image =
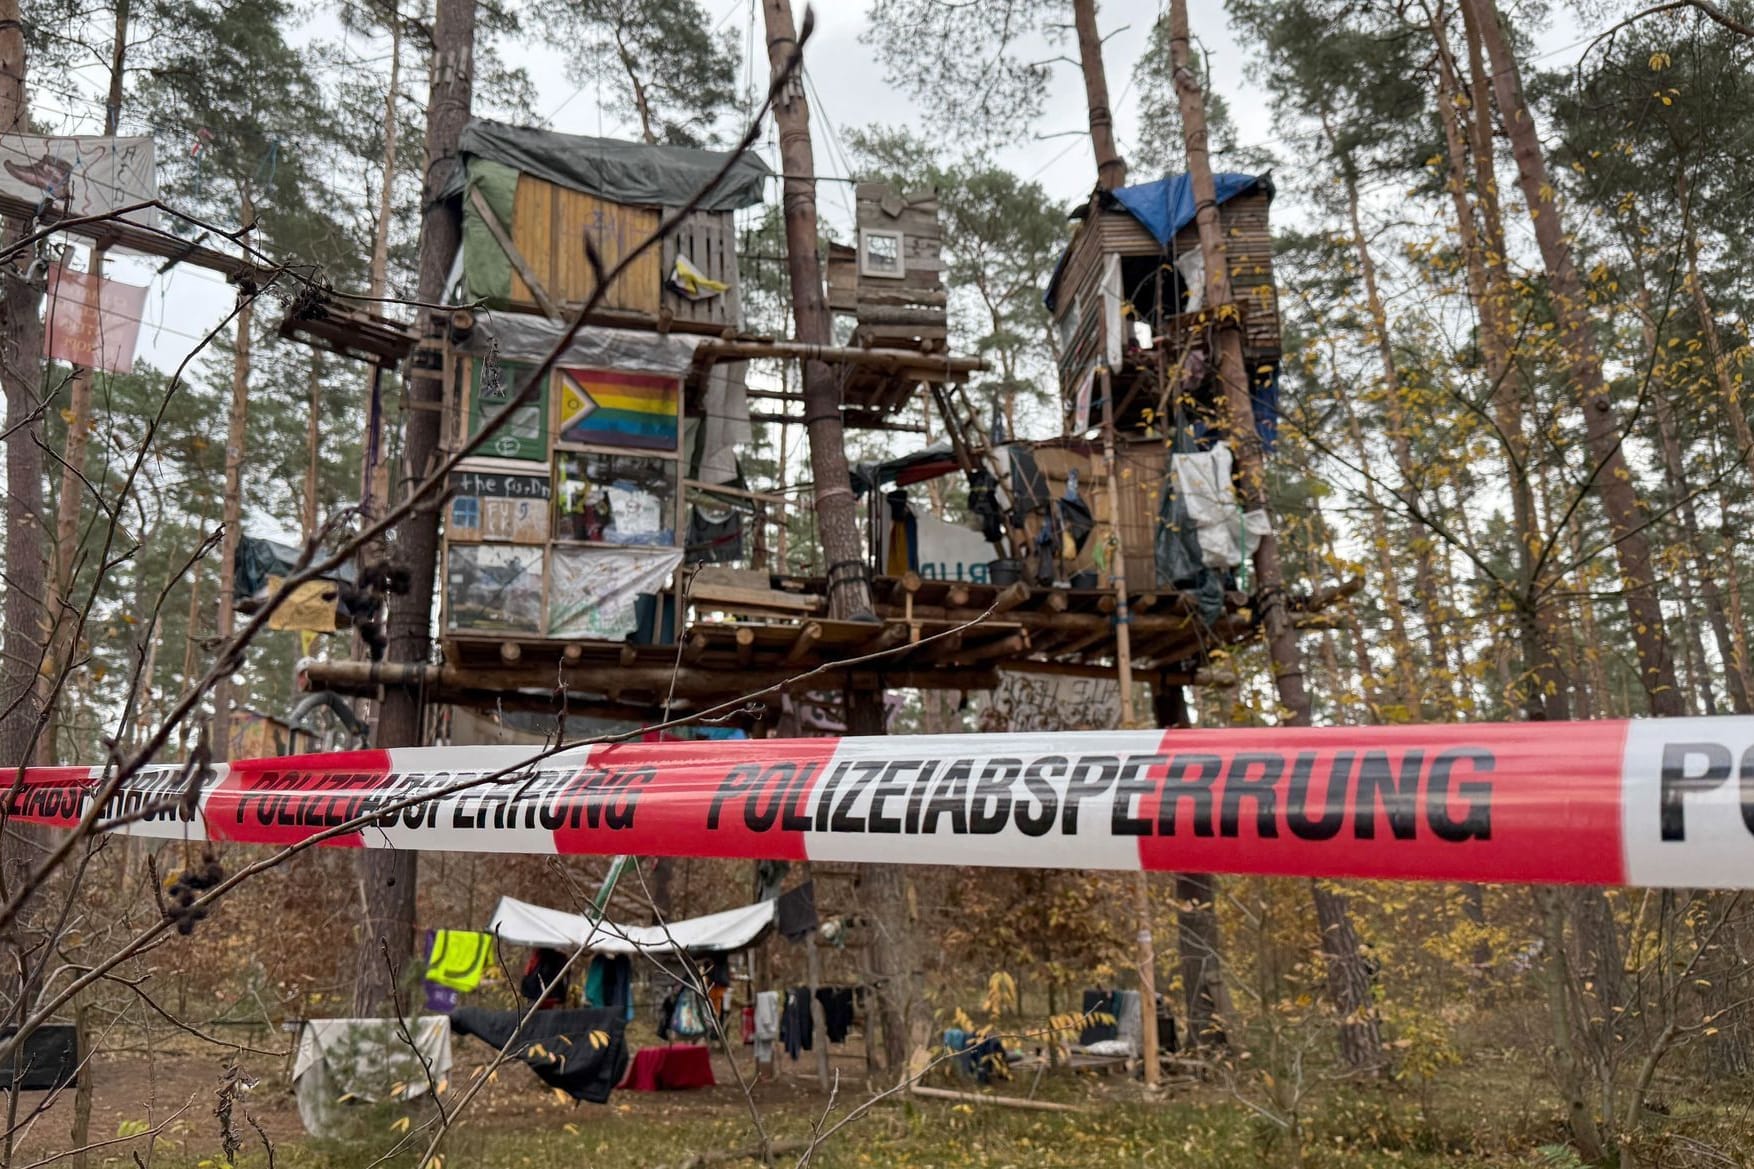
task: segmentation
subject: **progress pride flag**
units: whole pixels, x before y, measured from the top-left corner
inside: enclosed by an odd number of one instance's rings
[[[102,820],[137,817],[116,830],[153,837],[286,845],[329,832],[324,844],[502,853],[700,856],[1075,869],[1161,870],[1426,880],[1754,888],[1754,717],[1570,723],[1049,733],[594,745],[535,760],[527,747],[422,748],[250,761],[212,768],[190,793],[179,766],[153,766],[132,777],[102,810]],[[89,810],[97,771],[33,768],[8,813],[29,822],[71,825]]]

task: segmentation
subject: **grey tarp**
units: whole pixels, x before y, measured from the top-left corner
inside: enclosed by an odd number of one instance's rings
[[[463,129],[458,148],[466,163],[472,158],[491,160],[558,185],[624,204],[652,206],[684,206],[723,167],[728,153],[680,146],[655,145],[565,134],[473,118]],[[702,211],[728,211],[750,206],[762,201],[764,182],[773,173],[759,157],[746,152],[701,203]],[[441,197],[455,197],[461,193],[463,179],[459,173]]]

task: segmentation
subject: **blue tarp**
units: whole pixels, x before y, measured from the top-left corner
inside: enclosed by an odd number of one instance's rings
[[[1196,209],[1191,180],[1186,174],[1167,176],[1157,181],[1120,188],[1113,192],[1114,198],[1147,228],[1160,244],[1166,246],[1181,229],[1194,221]],[[1221,205],[1262,182],[1270,184],[1269,176],[1227,172],[1214,175],[1216,202]]]
[[[1175,234],[1195,220],[1196,208],[1190,178],[1185,175],[1168,175],[1155,181],[1117,189],[1111,193],[1114,200],[1141,222],[1162,246],[1168,247]],[[1271,198],[1273,190],[1270,174],[1252,175],[1234,172],[1223,172],[1214,176],[1216,203],[1220,205],[1260,184]],[[1057,285],[1071,250],[1069,246],[1061,253],[1042,299],[1050,311],[1054,308]]]

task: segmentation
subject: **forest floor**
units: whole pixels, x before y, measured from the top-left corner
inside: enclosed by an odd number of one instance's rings
[[[1111,1166],[1235,1168],[1296,1165],[1287,1133],[1249,1107],[1267,1103],[1263,1087],[1180,1080],[1150,1103],[1126,1075],[1047,1073],[1034,1087],[1036,1098],[1080,1104],[1080,1113],[1044,1113],[914,1098],[884,1102],[822,1144],[809,1163],[827,1169],[891,1166],[1051,1169]],[[262,1052],[221,1053],[187,1038],[99,1054],[91,1123],[91,1166],[158,1169],[225,1169],[222,1129],[214,1110],[230,1064],[258,1083],[239,1099],[233,1126],[243,1141],[236,1169],[413,1167],[425,1143],[381,1161],[404,1133],[389,1110],[362,1113],[358,1133],[347,1141],[317,1140],[304,1134],[287,1079],[290,1063],[257,1033]],[[1571,1163],[1559,1150],[1558,1107],[1542,1072],[1505,1053],[1478,1052],[1426,1091],[1402,1082],[1363,1084],[1320,1075],[1302,1102],[1302,1166],[1338,1169],[1496,1165],[1559,1166]],[[718,1087],[691,1092],[616,1092],[607,1106],[577,1104],[544,1087],[521,1064],[508,1066],[488,1086],[444,1145],[441,1169],[659,1169],[749,1146],[755,1138],[748,1102],[721,1053],[713,1061]],[[1754,1165],[1754,1109],[1745,1090],[1714,1100],[1695,1096],[1675,1100],[1665,1119],[1711,1154],[1703,1160],[1665,1158],[1664,1164]],[[751,1098],[776,1142],[807,1138],[830,1105],[806,1070],[809,1058],[754,1086]],[[18,1169],[64,1165],[73,1097],[25,1093],[19,1097],[20,1121],[40,1102],[48,1106],[26,1126],[10,1164]],[[842,1083],[825,1128],[865,1100],[862,1051],[855,1045],[835,1055]],[[474,1040],[458,1040],[447,1100],[452,1106],[490,1052]],[[993,1089],[1009,1096],[1029,1093],[1028,1077]],[[796,1164],[797,1149],[776,1163]]]

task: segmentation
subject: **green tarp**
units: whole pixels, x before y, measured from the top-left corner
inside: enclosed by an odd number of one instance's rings
[[[463,129],[458,149],[465,162],[488,160],[565,187],[628,205],[677,206],[684,204],[718,172],[729,155],[725,152],[669,145],[650,145],[513,126],[476,118]],[[705,211],[729,211],[753,205],[762,200],[764,183],[772,172],[758,156],[746,152],[700,204]],[[460,177],[443,196],[452,197],[462,193]]]
[[[462,249],[465,299],[486,301],[491,304],[503,304],[510,299],[513,267],[510,259],[469,199],[465,197],[463,203],[462,230]],[[480,158],[466,160],[466,192],[479,191],[496,218],[509,231],[513,218],[518,171],[502,163]]]

